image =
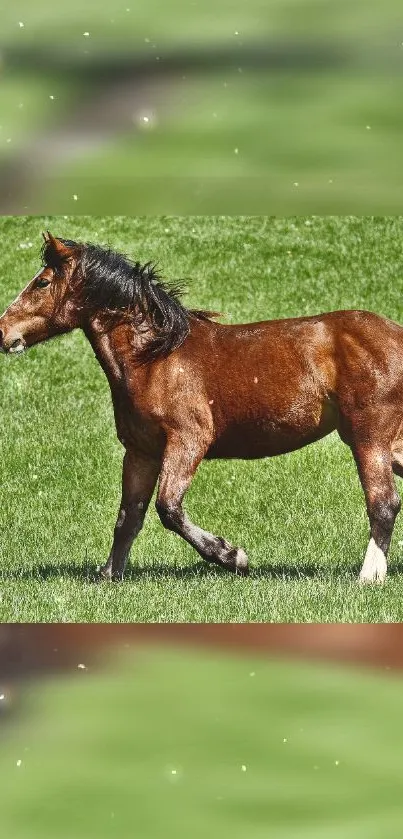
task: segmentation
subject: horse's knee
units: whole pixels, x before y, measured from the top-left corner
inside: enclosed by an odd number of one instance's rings
[[[176,531],[181,520],[181,511],[179,507],[157,499],[156,504],[156,509],[161,522],[165,528]]]

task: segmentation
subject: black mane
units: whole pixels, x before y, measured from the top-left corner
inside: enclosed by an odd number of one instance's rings
[[[168,283],[161,278],[154,264],[150,262],[142,265],[138,262],[132,262],[127,256],[91,243],[81,244],[70,240],[58,239],[65,245],[76,249],[80,254],[79,271],[81,279],[80,288],[80,302],[94,313],[101,311],[108,313],[114,318],[131,319],[135,318],[138,323],[146,322],[151,325],[154,335],[148,342],[143,352],[143,360],[151,360],[159,356],[167,355],[182,344],[189,332],[191,318],[209,319],[214,313],[186,309],[181,301],[183,287],[181,283]],[[45,242],[42,251],[44,263],[58,272],[62,267],[60,257],[50,242]]]

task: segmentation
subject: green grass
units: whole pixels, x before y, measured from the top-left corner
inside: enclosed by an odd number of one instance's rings
[[[202,463],[185,501],[192,520],[248,550],[252,575],[245,581],[203,564],[198,555],[178,537],[163,530],[152,504],[134,549],[124,585],[92,584],[92,573],[108,554],[120,496],[120,473],[123,450],[116,439],[108,385],[83,335],[77,332],[29,350],[22,358],[0,357],[1,426],[0,437],[2,468],[0,519],[2,562],[0,574],[0,620],[7,621],[398,621],[403,619],[403,518],[397,519],[390,557],[390,574],[384,587],[359,588],[356,581],[369,533],[362,493],[351,454],[335,434],[304,450],[269,461]],[[309,218],[287,219],[219,217],[93,218],[1,218],[1,311],[38,269],[39,231],[48,228],[57,235],[107,243],[143,261],[156,259],[167,278],[189,277],[188,304],[224,311],[228,322],[307,314],[340,308],[367,308],[403,321],[402,218]],[[20,249],[31,241],[33,248]]]
[[[262,839],[272,835],[279,839],[367,839],[400,839],[402,832],[402,773],[401,678],[337,667],[265,661],[251,656],[240,659],[198,651],[162,650],[122,657],[117,665],[97,675],[81,670],[31,691],[26,716],[14,717],[14,726],[3,724],[0,763],[2,782],[2,826],[4,834],[20,839],[72,839],[101,839],[112,836],[173,839],[215,837],[223,839]]]

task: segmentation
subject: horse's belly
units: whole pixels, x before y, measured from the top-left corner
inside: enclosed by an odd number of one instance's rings
[[[316,412],[302,413],[292,421],[286,418],[274,420],[270,418],[263,417],[252,419],[243,419],[229,423],[217,437],[207,454],[206,458],[233,458],[250,459],[274,456],[286,453],[303,447],[322,438],[334,430],[336,426],[336,408],[327,400]]]

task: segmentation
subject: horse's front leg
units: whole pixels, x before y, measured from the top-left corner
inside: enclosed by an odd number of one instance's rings
[[[189,447],[189,441],[178,436],[169,438],[164,454],[156,503],[156,508],[162,523],[166,528],[175,532],[191,544],[206,561],[215,563],[233,572],[243,575],[248,574],[248,557],[242,548],[236,548],[224,539],[204,530],[191,522],[183,510],[182,503],[185,493],[189,486],[197,468],[205,453],[207,447],[195,446],[194,438]]]
[[[100,570],[100,579],[122,580],[125,568],[132,544],[142,527],[147,509],[156,484],[160,467],[160,463],[128,450],[124,457],[122,479],[122,495],[120,508],[114,532],[113,544],[107,562]]]

